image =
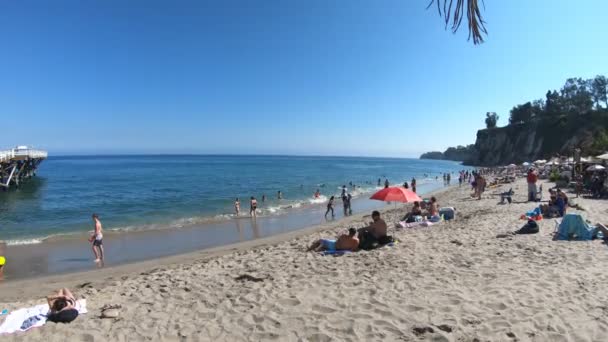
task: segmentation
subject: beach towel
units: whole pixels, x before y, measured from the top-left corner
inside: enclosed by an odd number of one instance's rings
[[[571,214],[566,214],[559,225],[558,230],[555,237],[556,240],[580,240],[578,241],[592,240],[594,235],[596,235],[597,229],[585,222],[581,215],[573,213]]]
[[[48,304],[41,304],[33,307],[20,309],[14,311],[9,314],[2,325],[0,325],[0,334],[8,334],[22,331],[26,331],[32,328],[42,326],[46,323],[49,310]],[[86,299],[81,299],[76,302],[76,308],[80,314],[84,314],[88,312],[86,306]]]

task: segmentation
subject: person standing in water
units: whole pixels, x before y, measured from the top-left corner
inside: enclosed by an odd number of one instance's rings
[[[278,191],[277,196],[277,197],[279,200],[282,199],[282,195],[281,191]]]
[[[264,203],[266,199],[266,197],[264,193],[262,196],[262,203]]]
[[[386,188],[390,187],[389,186],[389,182],[388,179],[385,179],[384,186]]]
[[[377,186],[380,187],[381,185],[381,180],[382,179],[378,178]]]
[[[334,210],[334,203],[335,197],[333,196],[331,196],[327,205],[327,210],[325,214],[325,217],[326,219],[328,214],[331,210],[332,216],[332,218],[335,217]]]
[[[257,212],[256,214],[257,208],[257,200],[252,196],[250,200],[250,216],[255,218],[256,216],[257,218]]]
[[[410,183],[412,191],[415,193],[416,191],[416,179],[413,177]]]
[[[321,194],[319,189],[317,189],[314,195],[314,198],[317,199],[319,198]]]
[[[236,216],[239,216],[240,212],[240,203],[239,198],[236,198],[234,205],[235,211]]]
[[[88,241],[92,242],[92,248],[95,258],[96,263],[102,262],[103,264],[104,258],[104,252],[102,240],[103,238],[103,230],[102,225],[97,214],[92,214],[92,218],[94,223],[94,232]]]

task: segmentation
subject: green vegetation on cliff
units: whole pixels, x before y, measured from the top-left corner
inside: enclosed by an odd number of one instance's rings
[[[514,106],[510,112],[509,122],[507,126],[494,128],[494,113],[486,113],[486,125],[490,128],[478,130],[475,144],[466,147],[466,153],[449,154],[448,151],[459,151],[458,148],[450,148],[443,153],[441,159],[462,160],[467,164],[480,166],[503,165],[539,159],[547,159],[555,155],[572,156],[574,149],[580,149],[583,156],[596,155],[608,151],[608,79],[604,76],[597,76],[592,79],[570,78],[559,91],[548,90],[544,98]]]

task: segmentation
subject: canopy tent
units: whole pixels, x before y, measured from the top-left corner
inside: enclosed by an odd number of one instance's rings
[[[607,160],[608,160],[608,153],[603,154],[595,157],[598,159]]]
[[[585,170],[588,171],[598,171],[605,170],[605,167],[601,165],[597,164],[595,164],[590,166]]]
[[[555,240],[591,240],[596,233],[596,228],[591,226],[585,222],[581,215],[577,214],[566,214],[559,225],[556,233]]]

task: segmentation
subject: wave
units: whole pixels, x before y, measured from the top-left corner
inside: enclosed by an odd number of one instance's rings
[[[43,242],[47,238],[34,238],[30,239],[23,239],[9,240],[5,241],[7,246],[29,245],[34,244],[39,244]]]

